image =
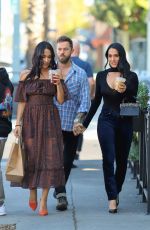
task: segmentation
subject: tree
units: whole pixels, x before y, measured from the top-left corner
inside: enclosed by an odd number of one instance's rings
[[[26,21],[28,17],[28,8],[29,0],[21,0],[20,3],[20,9],[21,21],[26,22]]]
[[[83,0],[78,0],[74,1],[70,0],[65,0],[62,5],[62,0],[40,0],[36,1],[30,0],[21,0],[21,20],[26,23],[27,33],[28,44],[27,57],[27,66],[30,67],[31,63],[31,59],[35,45],[40,41],[44,39],[49,40],[53,40],[50,34],[50,30],[53,29],[57,31],[57,33],[54,37],[64,34],[70,36],[74,35],[77,28],[87,27],[88,21],[87,17],[88,13],[88,9],[85,5]],[[53,19],[55,23],[53,24]]]
[[[38,43],[43,40],[44,40],[45,33],[44,20],[45,5],[45,1],[43,0],[38,0],[38,5],[36,1],[30,0],[29,0],[28,7],[28,17],[26,25],[28,38],[28,42],[27,59],[27,66],[30,67],[31,65],[31,58],[33,54],[34,49],[37,44]]]
[[[78,0],[74,1],[70,0],[65,0],[62,4],[62,0],[56,0],[56,7],[57,5],[56,15],[57,27],[58,35],[66,34],[69,36],[73,36],[78,28],[86,28],[88,25],[89,24],[88,19],[88,7],[84,5],[84,0]]]
[[[125,0],[127,1],[121,0],[112,0],[114,1],[106,0],[96,0],[94,1],[94,5],[91,9],[91,12],[94,17],[98,20],[100,20],[106,22],[111,26],[118,29],[125,31],[129,31],[129,34],[131,38],[135,37],[146,36],[146,19],[148,8],[148,1],[146,0],[140,1],[142,0]]]

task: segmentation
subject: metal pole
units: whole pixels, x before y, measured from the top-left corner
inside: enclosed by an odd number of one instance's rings
[[[150,214],[150,110],[148,113],[148,138],[147,142],[148,140],[147,146],[148,144],[147,153],[147,213]],[[150,46],[150,0],[149,1],[148,17],[147,26],[147,70],[149,77],[150,75],[150,52],[149,54]]]
[[[0,54],[1,54],[1,44],[2,34],[1,30],[2,22],[1,9],[2,11],[1,7],[2,9],[1,4],[1,0],[0,1]],[[1,55],[0,55],[0,59],[1,59]]]
[[[56,6],[56,1],[54,0],[50,0],[49,3],[49,40],[53,43],[56,39],[56,32],[57,32],[56,28],[57,24],[56,15],[57,11]]]
[[[146,164],[147,178],[147,214],[150,214],[150,111],[148,111],[148,132],[147,143],[147,147],[146,156],[147,154],[146,159],[147,157],[146,161],[147,160]]]
[[[45,27],[44,32],[45,32],[44,37],[45,40],[48,40],[48,30],[49,24],[48,26],[49,22],[49,10],[50,4],[49,0],[44,0],[45,6],[45,8],[44,13],[45,11],[44,16],[44,29]]]
[[[12,82],[16,83],[16,81],[17,83],[19,79],[20,65],[20,27],[19,29],[20,23],[20,3],[19,5],[20,1],[18,0],[14,0],[12,1],[14,20],[14,25],[13,42],[13,75]]]
[[[149,53],[150,47],[150,0],[149,1],[149,7],[148,11],[147,24],[147,70],[149,77],[150,75],[150,51]]]

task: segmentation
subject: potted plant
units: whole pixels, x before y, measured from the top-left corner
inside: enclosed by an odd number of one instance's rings
[[[133,130],[137,132],[142,132],[144,129],[144,117],[145,113],[147,113],[148,104],[149,98],[149,90],[147,84],[144,82],[140,82],[139,84],[137,96],[137,102],[139,103],[141,111],[140,114],[140,116],[136,117],[133,118]]]
[[[133,176],[134,180],[139,172],[139,145],[138,136],[138,132],[134,132],[133,135],[133,137],[130,151],[129,156],[129,162],[132,174],[133,174]]]
[[[140,82],[139,84],[137,96],[137,101],[138,101],[141,108],[143,110],[147,109],[148,105],[149,97],[149,89],[146,83],[144,82]]]
[[[144,131],[144,119],[145,113],[147,113],[148,104],[149,98],[149,91],[148,87],[144,82],[140,82],[139,84],[137,96],[137,102],[139,103],[141,111],[140,114],[141,115],[137,117],[133,117],[133,130],[134,130],[132,142],[130,151],[129,156],[129,161],[132,173],[133,173],[133,178],[137,178],[136,177],[139,172],[139,133],[137,132],[141,132]]]

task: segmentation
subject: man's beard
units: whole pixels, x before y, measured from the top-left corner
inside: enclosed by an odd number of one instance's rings
[[[58,57],[59,62],[63,64],[65,64],[70,60],[70,56],[61,58]]]

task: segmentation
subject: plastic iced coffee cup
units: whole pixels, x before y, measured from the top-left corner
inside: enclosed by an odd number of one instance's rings
[[[60,76],[60,69],[56,69],[54,70],[49,70],[48,79],[50,79],[51,83],[55,83],[57,81],[58,77],[59,74]]]
[[[57,82],[58,78],[60,78],[59,74],[60,76],[60,69],[57,69],[53,70],[49,70],[49,79],[52,81],[50,82],[55,84]]]
[[[54,70],[49,70],[48,73],[48,78],[52,83],[52,71]]]
[[[125,83],[126,79],[122,77],[116,77],[116,82],[119,83],[120,82]]]
[[[126,79],[122,77],[116,77],[115,84],[118,85],[121,83],[125,83]]]

